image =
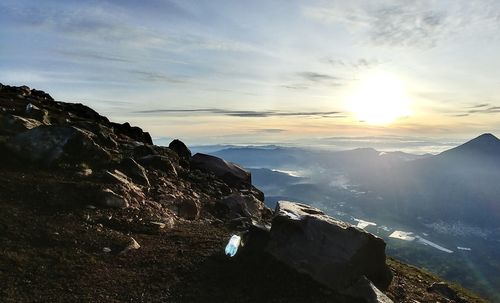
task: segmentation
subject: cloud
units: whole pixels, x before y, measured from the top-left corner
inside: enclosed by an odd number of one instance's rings
[[[304,71],[306,72],[299,72],[298,75],[303,78],[310,81],[314,82],[331,81],[335,81],[340,79],[336,77],[326,74],[318,73],[314,72],[310,72]]]
[[[286,129],[272,128],[268,128],[266,129],[258,129],[254,130],[255,132],[260,133],[280,133],[288,131]]]
[[[301,84],[291,84],[287,85],[282,85],[282,87],[294,90],[305,90],[309,88],[307,85]]]
[[[416,46],[431,47],[435,46],[442,33],[444,33],[448,27],[447,15],[443,12],[428,10],[422,10],[418,7],[405,4],[378,9],[372,15],[374,18],[369,34],[373,42],[380,44],[399,46]]]
[[[304,7],[302,12],[305,16],[329,25],[342,26],[355,37],[366,39],[377,45],[404,47],[431,48],[436,46],[443,40],[447,39],[456,34],[463,32],[467,28],[479,24],[488,24],[491,29],[500,23],[500,6],[498,1],[489,0],[483,1],[450,1],[443,5],[439,2],[433,1],[394,1],[388,0],[375,2],[359,0],[361,1],[332,1],[322,5]]]
[[[185,83],[186,81],[185,79],[178,77],[168,76],[164,74],[156,72],[151,71],[133,70],[129,72],[136,75],[138,75],[141,80],[148,82],[165,82],[177,84],[180,83]]]
[[[188,28],[176,29],[175,19],[182,15],[184,19],[197,20],[194,16],[184,8],[183,2],[176,3],[169,1],[154,0],[157,11],[150,7],[127,0],[123,2],[119,1],[103,2],[92,6],[83,4],[77,1],[69,1],[63,4],[49,2],[45,5],[39,5],[35,2],[25,5],[0,5],[0,13],[16,26],[47,33],[52,33],[61,38],[71,39],[72,43],[79,42],[101,49],[107,45],[119,46],[137,51],[152,50],[174,52],[181,52],[195,50],[226,51],[239,52],[254,52],[263,53],[263,50],[250,44],[226,38],[221,38]],[[142,22],[137,19],[139,13],[162,20],[162,24],[171,24],[173,28],[154,26],[156,19],[150,23]],[[72,54],[85,56],[89,59],[89,54]],[[104,59],[98,56],[93,59]],[[166,14],[170,18],[165,18]]]
[[[469,116],[475,114],[495,114],[500,113],[500,106],[495,106],[488,103],[480,103],[482,104],[471,105],[473,106],[466,107],[466,109],[460,112],[451,114],[451,116],[456,117],[464,117]]]
[[[57,50],[56,52],[67,57],[79,59],[85,59],[98,60],[116,62],[120,62],[127,63],[132,62],[132,61],[126,58],[115,55],[110,55],[102,53],[94,52],[95,51],[77,50],[70,51],[64,50]]]
[[[362,58],[355,60],[346,60],[330,58],[324,58],[326,59],[320,60],[336,67],[346,67],[356,69],[361,69],[366,68],[364,69],[372,68],[382,63],[375,59],[368,59]]]
[[[302,71],[304,72],[299,72],[294,75],[297,76],[301,79],[295,82],[297,83],[283,84],[282,87],[293,90],[302,90],[309,89],[313,84],[333,86],[339,86],[343,85],[338,81],[342,79],[341,78],[334,76],[328,74],[308,71]],[[303,81],[305,83],[299,83]]]
[[[135,114],[163,114],[182,115],[187,116],[199,114],[223,115],[228,116],[249,118],[262,117],[314,117],[337,118],[345,117],[342,112],[336,111],[321,111],[299,112],[288,112],[271,110],[267,111],[258,111],[236,110],[232,110],[213,108],[208,108],[204,109],[156,109],[136,111]]]

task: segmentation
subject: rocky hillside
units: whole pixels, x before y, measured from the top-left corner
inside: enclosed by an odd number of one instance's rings
[[[114,123],[84,105],[55,101],[45,92],[25,87],[0,86],[0,302],[352,302],[483,302],[479,298],[456,286],[446,284],[430,274],[386,257],[384,240],[328,216],[319,210],[305,205],[282,201],[274,211],[264,206],[264,194],[251,184],[251,175],[239,166],[216,157],[200,154],[193,155],[181,141],[175,140],[167,147],[155,146],[149,134],[134,126]],[[241,236],[243,245],[233,259],[224,254],[224,248],[233,233]]]

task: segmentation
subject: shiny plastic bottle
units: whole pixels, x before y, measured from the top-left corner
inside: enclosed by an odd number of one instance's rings
[[[225,254],[231,257],[232,257],[236,254],[241,242],[241,237],[237,235],[233,235],[230,239],[225,249]]]

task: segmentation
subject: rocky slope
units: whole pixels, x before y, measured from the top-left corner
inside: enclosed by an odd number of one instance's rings
[[[458,287],[439,283],[439,279],[415,268],[385,257],[385,244],[381,239],[324,215],[321,211],[304,205],[282,202],[274,212],[265,207],[263,194],[251,184],[251,174],[236,165],[215,157],[199,154],[193,156],[181,141],[175,140],[167,147],[154,146],[149,133],[131,125],[114,123],[84,105],[54,101],[46,92],[22,87],[0,86],[0,282],[0,302],[305,302],[422,302],[482,302],[479,298]],[[236,233],[242,235],[245,244],[234,258],[224,256],[224,248],[230,236]]]

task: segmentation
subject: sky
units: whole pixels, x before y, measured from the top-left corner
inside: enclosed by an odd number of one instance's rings
[[[146,1],[116,0],[102,1],[2,0],[0,8],[0,84],[25,85],[46,91],[58,100],[83,103],[118,122],[128,121],[150,132],[159,143],[176,137],[190,144],[257,144],[332,145],[347,138],[369,138],[401,142],[459,142],[486,132],[500,135],[500,0],[383,1],[201,1],[155,0]]]

